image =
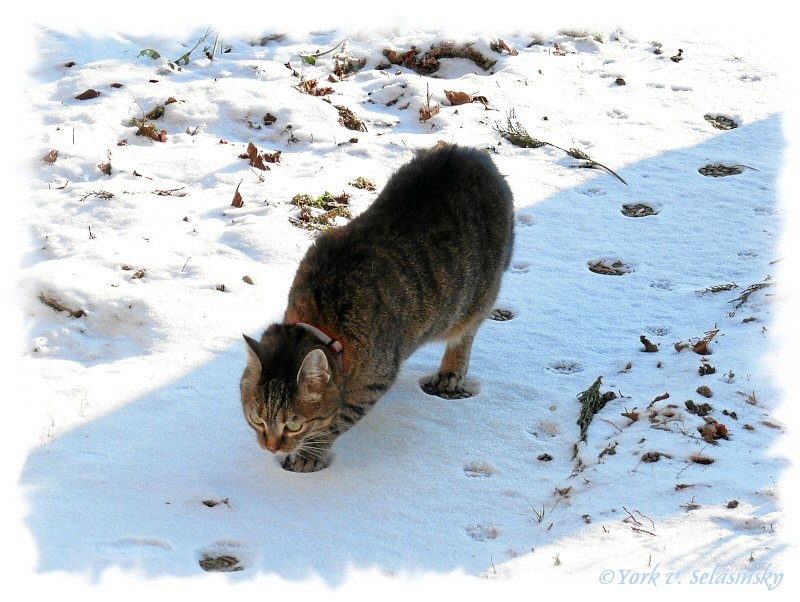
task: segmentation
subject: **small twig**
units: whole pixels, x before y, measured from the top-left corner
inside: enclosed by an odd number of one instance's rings
[[[315,53],[307,54],[301,52],[299,56],[303,59],[307,59],[308,57],[312,57],[317,58],[329,54],[345,44],[347,41],[347,37],[338,44],[332,48],[326,51],[319,51]]]
[[[87,199],[88,197],[93,196],[106,200],[113,198],[114,194],[108,191],[96,191],[90,192],[81,197],[79,200],[81,202]]]
[[[655,537],[657,535],[656,534],[641,528],[633,527],[631,527],[633,531],[634,531],[650,535]]]
[[[638,525],[642,525],[642,523],[640,522],[632,515],[630,511],[628,511],[623,505],[623,509],[628,515],[631,520]]]
[[[611,169],[604,165],[596,161],[590,159],[585,163],[581,165],[577,165],[572,167],[583,168],[600,168],[606,171],[618,179],[627,186],[627,183],[624,179]]]
[[[736,302],[735,308],[739,309],[748,301],[750,296],[757,291],[775,284],[774,282],[770,281],[771,277],[769,276],[762,282],[751,285],[738,297],[728,302],[732,303]]]
[[[651,523],[651,527],[654,531],[655,529],[655,524],[653,520],[645,515],[641,512],[641,511],[637,510],[635,511],[643,518],[647,520]]]
[[[623,432],[622,429],[611,421],[607,419],[601,417],[600,421],[604,422],[610,425],[615,428],[615,429],[621,433]]]
[[[217,31],[215,35],[214,43],[209,58],[209,60],[213,61],[215,55],[217,50],[219,38],[219,32]]]
[[[179,191],[185,188],[185,186],[173,189],[166,189],[156,190],[152,193],[159,196],[172,196],[172,193],[175,192]]]
[[[83,309],[73,310],[63,305],[54,298],[42,292],[39,296],[40,301],[49,307],[57,311],[68,313],[71,317],[76,318],[84,317],[86,314]]]
[[[182,60],[184,61],[184,65],[188,65],[190,61],[190,56],[192,52],[200,46],[206,39],[210,35],[211,31],[210,25],[206,31],[204,35],[200,37],[193,47],[187,52],[174,61],[173,61],[176,65],[180,65]]]

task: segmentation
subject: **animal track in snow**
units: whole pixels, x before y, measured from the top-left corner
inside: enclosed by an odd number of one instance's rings
[[[495,308],[490,316],[491,319],[497,321],[507,321],[512,319],[516,316],[512,311],[507,309]]]
[[[667,279],[661,279],[651,283],[649,287],[653,288],[669,291],[673,290],[673,285],[671,281]]]
[[[627,274],[633,271],[633,268],[618,259],[600,259],[588,262],[588,269],[594,273],[605,275],[612,275],[619,276]]]
[[[579,363],[569,360],[560,360],[551,363],[548,367],[549,370],[562,374],[566,374],[577,373],[583,371],[583,367]]]
[[[643,203],[637,203],[633,204],[623,204],[621,211],[623,215],[634,218],[651,216],[659,213],[658,209],[649,204]]]
[[[495,469],[488,463],[479,461],[475,461],[465,466],[464,471],[465,475],[472,478],[479,477],[490,477],[495,473]]]
[[[235,572],[244,570],[248,565],[252,564],[252,553],[247,544],[231,541],[222,540],[212,544],[203,550],[198,561],[199,566],[204,570],[208,572]]]
[[[96,549],[99,554],[110,557],[119,558],[134,558],[146,556],[151,556],[171,551],[173,547],[168,542],[159,539],[142,537],[130,537],[108,542],[104,542],[97,544]]]
[[[472,539],[476,541],[487,541],[496,539],[500,535],[500,531],[497,527],[481,525],[472,525],[465,528],[466,534]]]
[[[533,215],[527,214],[517,214],[516,221],[519,226],[526,227],[531,226],[535,224],[535,219]]]

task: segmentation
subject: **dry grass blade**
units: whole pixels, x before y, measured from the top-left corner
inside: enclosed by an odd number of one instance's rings
[[[608,401],[617,397],[613,392],[600,393],[600,387],[602,383],[602,376],[598,376],[594,383],[586,390],[580,393],[577,397],[582,406],[577,423],[581,428],[580,441],[586,441],[586,433],[594,415],[602,409]]]
[[[775,283],[771,281],[771,276],[767,276],[767,278],[762,282],[751,285],[745,289],[739,297],[730,301],[732,303],[736,303],[735,308],[738,309],[742,307],[749,299],[752,294],[760,290],[774,285]]]

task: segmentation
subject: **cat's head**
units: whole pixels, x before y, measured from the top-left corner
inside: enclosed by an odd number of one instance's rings
[[[288,454],[303,451],[313,456],[316,443],[328,434],[338,413],[339,391],[328,356],[315,338],[297,326],[271,325],[259,342],[245,335],[248,351],[248,362],[240,382],[241,401],[246,420],[256,433],[259,445],[270,452]]]

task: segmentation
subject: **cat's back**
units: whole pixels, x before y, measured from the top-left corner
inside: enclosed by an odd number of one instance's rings
[[[292,296],[293,300],[305,299],[328,314],[323,318],[331,323],[350,324],[363,321],[365,316],[424,334],[446,329],[440,325],[444,311],[447,324],[478,312],[497,291],[502,273],[508,265],[513,241],[513,199],[510,189],[486,152],[470,148],[448,145],[422,151],[395,172],[371,206],[345,226],[323,232],[309,250],[296,275]]]
[[[443,221],[466,223],[471,220],[480,219],[484,221],[496,218],[505,224],[513,210],[513,201],[510,189],[487,153],[474,148],[445,144],[441,144],[431,148],[417,152],[414,158],[395,172],[370,208],[362,214],[359,221],[372,227],[389,226],[394,229],[408,230],[434,226]]]

